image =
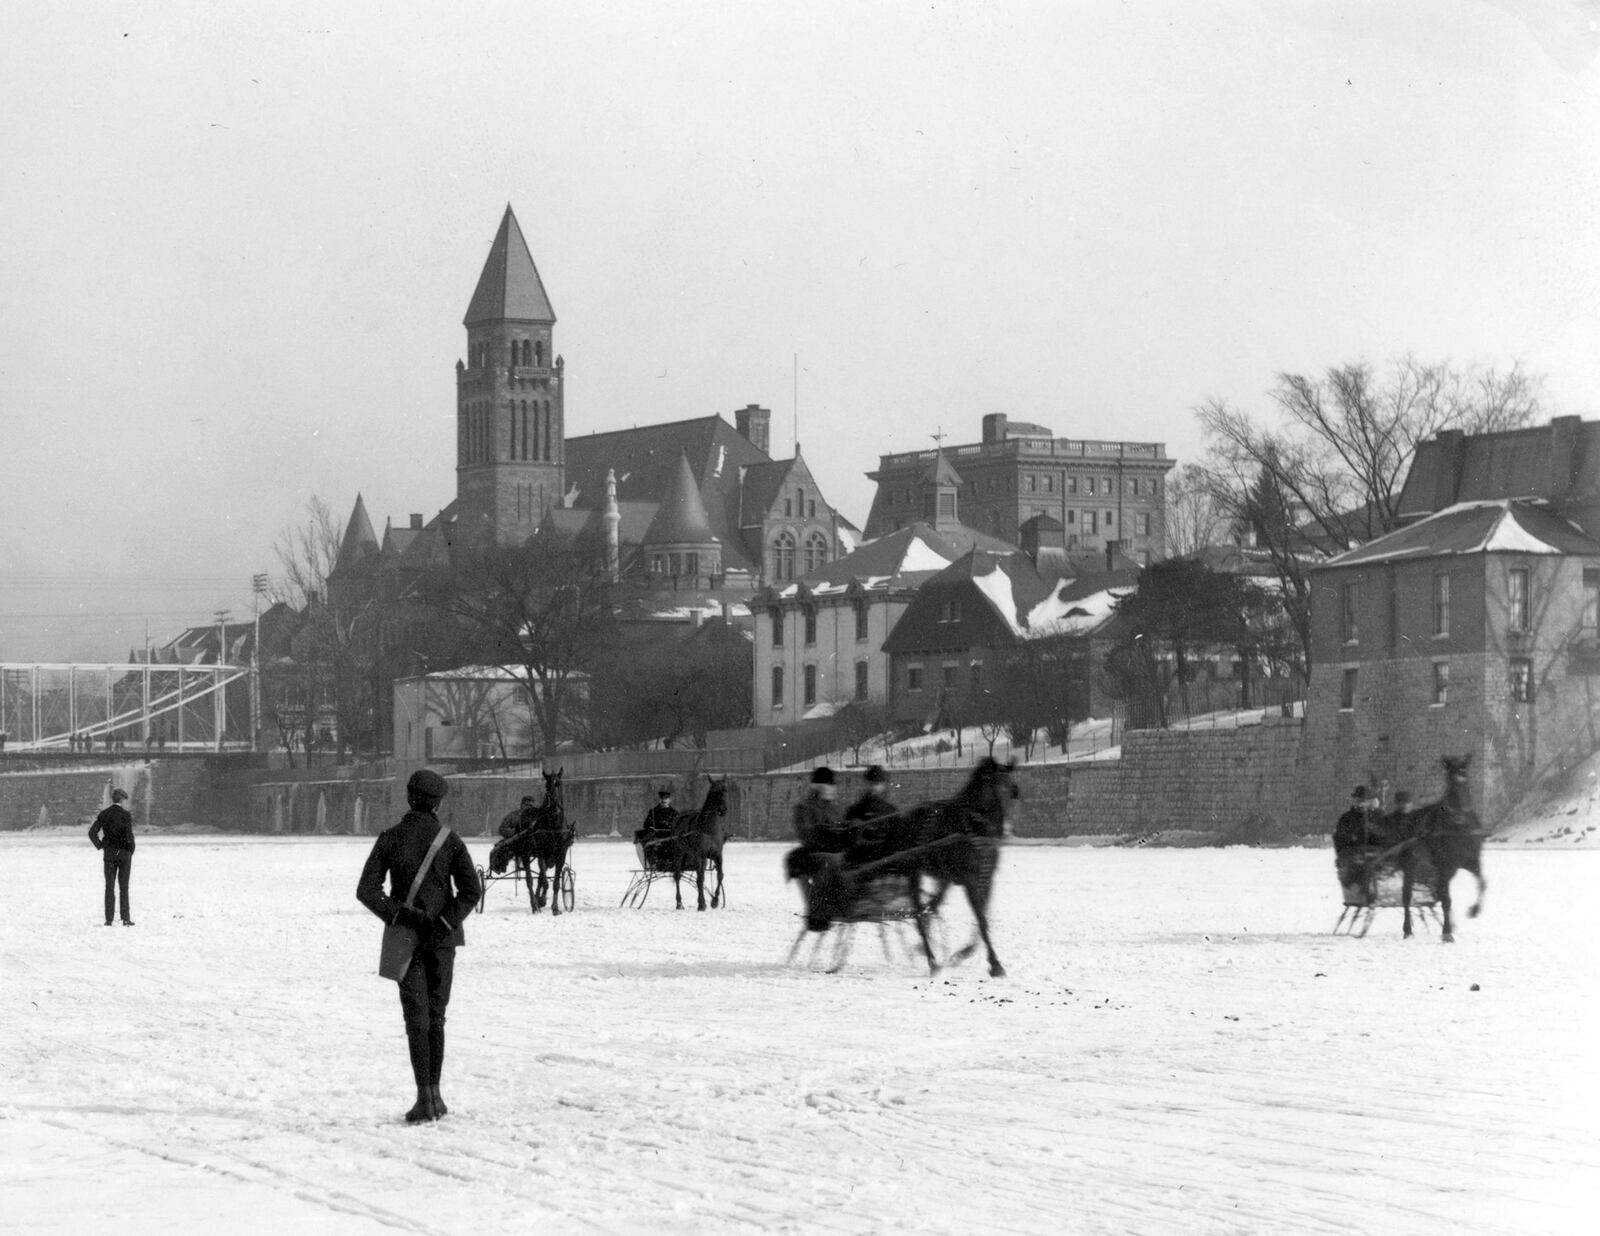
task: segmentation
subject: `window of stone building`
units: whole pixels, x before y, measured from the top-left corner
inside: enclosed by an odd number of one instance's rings
[[[859,703],[868,700],[869,690],[869,664],[866,660],[856,661],[854,668],[855,690],[855,698]]]
[[[1074,510],[1067,510],[1067,520],[1068,524],[1075,524],[1077,521],[1077,512]]]
[[[1104,513],[1105,518],[1104,523],[1107,528],[1114,526],[1115,518],[1115,512],[1107,509]]]
[[[784,644],[784,623],[782,611],[774,610],[771,615],[771,646],[780,649]]]
[[[955,494],[951,492],[941,492],[938,496],[938,513],[941,518],[954,518],[956,510]]]
[[[1027,474],[1024,478],[1024,488],[1026,492],[1036,492],[1037,488],[1037,478],[1035,474]]]
[[[1437,705],[1443,705],[1448,702],[1449,676],[1450,667],[1448,662],[1434,662],[1432,666],[1433,679],[1432,704]]]
[[[771,689],[772,705],[774,709],[782,707],[784,696],[784,670],[782,666],[774,665],[771,670]]]
[[[1582,626],[1584,632],[1588,637],[1593,638],[1600,634],[1600,569],[1585,569],[1582,574],[1583,587]]]
[[[1523,632],[1529,630],[1530,612],[1530,573],[1528,568],[1518,567],[1508,571],[1508,630]]]
[[[941,666],[942,676],[942,686],[948,689],[955,689],[959,684],[959,663],[953,662],[946,662]]]
[[[1441,571],[1433,576],[1433,633],[1435,637],[1444,637],[1450,634],[1450,575]]]
[[[923,688],[923,666],[919,664],[914,664],[907,667],[907,673],[906,688],[908,692],[920,692]]]
[[[1090,535],[1094,534],[1098,531],[1097,514],[1094,510],[1087,510],[1083,512],[1083,518],[1082,523],[1085,535]]]
[[[1136,534],[1142,536],[1146,536],[1150,535],[1151,525],[1151,516],[1147,513],[1141,513],[1136,516]]]
[[[1096,486],[1097,482],[1095,477],[1091,476],[1085,479],[1085,493],[1093,496],[1096,492]]]
[[[1042,477],[1043,491],[1049,493],[1054,492],[1054,475],[1047,474]]]
[[[813,664],[806,664],[803,669],[803,705],[809,707],[815,704],[817,699],[817,667]]]
[[[808,518],[816,518],[816,503],[814,499],[807,499],[806,508]]]
[[[1076,476],[1069,476],[1064,477],[1064,483],[1065,487],[1064,492],[1070,495],[1075,495],[1078,491],[1078,480]]]
[[[819,532],[813,532],[807,536],[804,548],[804,570],[807,575],[823,567],[827,560],[827,538]]]
[[[795,567],[796,545],[793,535],[785,530],[778,534],[773,543],[773,558],[774,578],[778,580],[790,580],[794,578]]]
[[[1138,496],[1140,492],[1140,483],[1139,478],[1130,478],[1127,484],[1129,493],[1134,496]]]
[[[1532,661],[1526,658],[1511,658],[1509,665],[1511,699],[1516,702],[1532,702],[1534,695],[1534,681],[1532,675]]]
[[[1353,581],[1345,584],[1342,589],[1341,638],[1344,643],[1356,643],[1359,638],[1358,616],[1359,596],[1359,584]]]
[[[809,605],[803,608],[804,628],[804,643],[808,646],[815,645],[817,638],[817,611],[815,607]]]
[[[994,477],[991,476],[986,478],[985,487],[987,493],[994,493],[996,486]]]
[[[1342,673],[1340,703],[1340,711],[1350,711],[1354,709],[1355,702],[1358,670],[1354,668],[1345,668]]]
[[[869,610],[866,602],[857,600],[854,604],[855,626],[855,640],[860,641],[868,640],[868,616]]]
[[[793,517],[793,506],[792,499],[786,497],[784,500],[784,517]]]

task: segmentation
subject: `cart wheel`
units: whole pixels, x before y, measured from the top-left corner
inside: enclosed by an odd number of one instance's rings
[[[570,912],[575,908],[575,881],[573,871],[569,866],[563,869],[559,893],[564,911]]]

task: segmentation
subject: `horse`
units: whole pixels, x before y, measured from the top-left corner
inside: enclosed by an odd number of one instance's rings
[[[697,909],[703,912],[707,907],[705,888],[705,875],[708,864],[715,869],[716,883],[709,902],[712,908],[725,907],[723,884],[723,848],[726,837],[721,821],[727,812],[727,777],[720,779],[710,778],[705,798],[699,807],[680,813],[675,821],[672,838],[656,848],[656,864],[673,874],[676,908],[682,909],[681,878],[692,867],[696,876]]]
[[[950,957],[953,963],[972,955],[980,940],[986,950],[990,976],[1003,978],[1005,971],[995,952],[988,932],[987,911],[1002,838],[1007,804],[1021,796],[1014,777],[1015,761],[1003,765],[987,755],[975,766],[965,786],[951,798],[925,802],[900,813],[872,821],[879,837],[870,844],[874,850],[887,856],[853,865],[849,853],[842,867],[827,866],[813,883],[805,930],[825,931],[863,881],[894,873],[907,875],[912,914],[932,976],[941,968],[928,939],[925,914],[936,912],[952,884],[965,890],[977,927],[974,939]],[[937,883],[928,906],[922,906],[921,879],[925,874]]]
[[[1459,870],[1467,870],[1477,879],[1478,897],[1468,910],[1468,917],[1476,917],[1480,912],[1486,886],[1481,863],[1483,835],[1479,818],[1473,807],[1467,780],[1471,756],[1446,757],[1442,761],[1447,779],[1444,797],[1413,812],[1412,837],[1402,843],[1398,855],[1403,874],[1402,901],[1405,912],[1403,938],[1412,937],[1411,899],[1414,886],[1422,875],[1424,861],[1432,868],[1434,887],[1442,914],[1442,942],[1453,942],[1450,883]]]
[[[492,873],[500,875],[514,862],[527,881],[532,909],[537,913],[548,901],[553,915],[561,914],[559,897],[553,893],[561,887],[562,875],[575,834],[575,828],[566,821],[562,788],[563,769],[543,774],[546,789],[544,801],[533,816],[531,823],[496,843],[491,852],[490,865]],[[537,887],[534,880],[533,866],[537,864]]]

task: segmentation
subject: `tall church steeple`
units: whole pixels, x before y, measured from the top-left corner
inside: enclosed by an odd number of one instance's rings
[[[514,213],[508,204],[466,313],[467,359],[457,362],[458,411],[457,534],[470,542],[521,543],[535,530],[545,509],[559,505],[564,488],[564,410],[563,361],[553,353],[553,329],[556,317]]]

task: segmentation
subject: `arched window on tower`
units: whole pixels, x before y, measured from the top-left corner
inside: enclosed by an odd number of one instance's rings
[[[532,364],[532,346],[531,341],[524,339],[521,343],[520,349],[521,353],[521,361],[522,365],[527,366]]]
[[[545,363],[544,356],[544,346],[542,341],[534,341],[532,345],[533,353],[533,364],[538,367],[543,367]]]
[[[790,580],[794,578],[796,541],[791,533],[782,531],[775,539],[772,546],[773,571],[775,580]]]
[[[509,458],[516,459],[518,448],[518,411],[517,406],[514,401],[509,408]]]
[[[524,400],[520,410],[522,425],[522,450],[521,459],[526,460],[530,459],[528,437],[529,424],[528,417],[528,406]]]
[[[822,533],[814,531],[807,536],[804,545],[804,572],[808,575],[822,567],[827,562],[827,539]]]

